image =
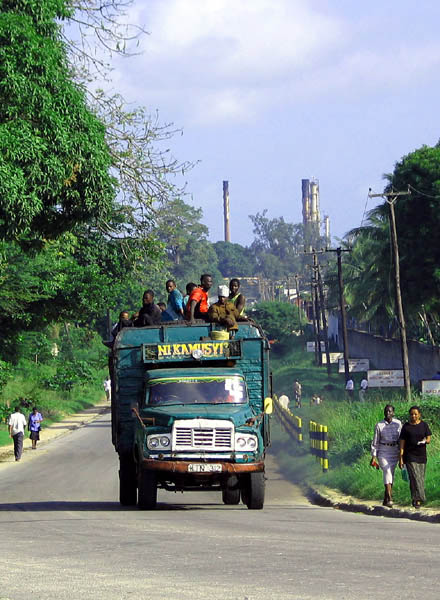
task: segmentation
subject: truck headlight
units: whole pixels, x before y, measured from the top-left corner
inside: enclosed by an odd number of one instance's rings
[[[243,451],[253,451],[257,449],[258,443],[256,435],[237,433],[235,437],[235,446],[236,450]]]
[[[153,450],[165,449],[169,447],[171,442],[169,435],[152,435],[147,437],[147,445],[148,449]]]

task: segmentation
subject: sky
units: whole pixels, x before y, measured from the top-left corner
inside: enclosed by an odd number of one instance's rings
[[[185,177],[188,204],[201,208],[213,242],[223,239],[223,180],[229,181],[232,242],[248,245],[254,240],[250,216],[267,210],[267,216],[295,223],[302,222],[301,179],[319,179],[321,215],[329,215],[331,234],[335,242],[363,222],[365,212],[379,202],[368,198],[368,189],[381,193],[384,187],[383,173],[390,173],[399,159],[425,144],[434,145],[439,139],[440,71],[439,0],[370,0],[366,2],[343,0],[134,0],[126,20],[141,25],[148,31],[136,50],[141,54],[114,61],[113,88],[134,104],[146,106],[153,115],[157,109],[161,122],[171,122],[184,133],[176,136],[167,144],[177,159],[198,163]]]

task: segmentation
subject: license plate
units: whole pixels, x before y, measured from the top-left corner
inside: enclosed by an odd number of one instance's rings
[[[188,465],[188,472],[199,473],[218,472],[222,472],[222,464],[204,463],[192,463]]]

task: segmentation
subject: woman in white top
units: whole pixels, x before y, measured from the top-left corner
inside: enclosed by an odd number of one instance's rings
[[[383,505],[388,507],[392,507],[392,490],[395,468],[399,459],[399,438],[402,425],[401,421],[394,418],[394,407],[391,405],[386,405],[384,409],[384,419],[376,424],[373,440],[371,446],[371,457],[370,466],[377,466],[377,461],[383,472],[383,480],[385,489]]]

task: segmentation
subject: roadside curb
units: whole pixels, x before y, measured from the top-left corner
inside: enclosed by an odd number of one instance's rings
[[[306,490],[307,496],[312,503],[317,505],[331,507],[338,510],[361,513],[373,516],[378,516],[392,518],[402,518],[433,523],[440,523],[440,513],[435,509],[424,508],[416,510],[411,508],[396,506],[392,508],[385,507],[373,501],[363,501],[350,496],[343,496],[334,490],[322,487],[318,488],[307,486]]]
[[[53,440],[72,432],[83,427],[97,418],[101,415],[110,411],[110,404],[106,401],[101,401],[100,403],[76,413],[65,416],[61,421],[55,422],[42,429],[42,438],[38,444],[38,448],[44,448]],[[13,443],[0,447],[0,463],[10,463],[14,456]],[[31,442],[29,438],[25,436],[23,450],[23,455],[29,455],[31,452]],[[37,456],[38,451],[31,454]]]

